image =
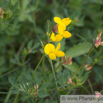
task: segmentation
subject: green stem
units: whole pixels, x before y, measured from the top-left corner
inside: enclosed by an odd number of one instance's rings
[[[98,63],[102,58],[103,60],[103,56],[101,56],[98,60],[94,61],[95,62],[91,65],[93,66]]]
[[[43,55],[42,67],[41,74],[41,78],[43,74],[44,67],[45,55]]]
[[[14,88],[13,87],[12,85],[11,88],[10,88],[8,93],[5,99],[4,103],[8,103],[7,102],[10,97],[12,92],[10,91]]]
[[[68,95],[71,91],[70,89],[69,92],[65,95]]]
[[[62,63],[62,61],[57,67],[55,70],[55,72],[56,72],[60,65],[61,67]]]
[[[18,103],[17,100],[18,102],[19,92],[15,97],[14,102],[12,103]]]
[[[55,82],[55,84],[57,89],[58,95],[58,99],[59,97],[58,86],[57,87],[56,75],[55,74],[53,64],[51,59],[50,62],[53,74]]]
[[[52,60],[50,60],[50,62],[53,74],[56,86],[58,92],[58,86],[57,85],[56,78],[53,65]]]
[[[94,93],[90,80],[88,78],[88,82],[92,93],[93,95]]]
[[[33,73],[32,80],[33,80],[35,73],[42,60],[43,59],[45,54],[44,53],[41,59],[37,65]]]
[[[74,74],[72,77],[73,80],[74,78],[79,71],[81,70],[87,59],[90,53],[94,47],[94,44],[90,49],[85,59],[82,64],[79,68]]]
[[[90,95],[91,94],[89,90],[88,91],[87,87],[83,86],[81,87]]]

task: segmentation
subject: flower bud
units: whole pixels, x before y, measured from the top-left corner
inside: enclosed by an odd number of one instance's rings
[[[67,82],[68,84],[72,83],[71,77],[70,79],[69,77]]]
[[[64,63],[65,64],[67,64],[67,60],[65,58]]]
[[[4,12],[2,8],[0,6],[0,17],[3,18],[3,14]]]
[[[86,63],[88,64],[85,64],[84,68],[87,68],[90,64],[91,63]]]
[[[58,33],[58,25],[57,24],[53,27],[52,31]]]
[[[61,62],[63,62],[63,58],[61,58]]]
[[[72,65],[72,60],[69,60],[68,65]]]
[[[96,98],[99,98],[101,94],[102,93],[96,92],[98,93],[94,93],[96,94]]]
[[[91,68],[92,70],[92,66],[88,66],[90,67],[86,68],[86,71],[90,70]]]
[[[101,37],[95,44],[96,49],[101,43]]]
[[[72,85],[75,85],[74,81],[73,83],[72,81]]]
[[[72,58],[73,57],[68,57],[67,60],[71,60]]]
[[[103,46],[103,42],[101,42],[100,45]]]

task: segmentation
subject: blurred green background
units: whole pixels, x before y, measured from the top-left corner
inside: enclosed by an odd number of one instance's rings
[[[13,61],[17,56],[21,62],[23,48],[26,48],[29,41],[33,40],[33,44],[40,43],[39,39],[40,39],[45,42],[45,39],[46,33],[48,29],[47,20],[49,20],[55,24],[53,20],[54,17],[57,16],[61,18],[68,17],[72,20],[72,23],[66,29],[72,33],[72,37],[67,39],[62,42],[66,46],[62,48],[64,52],[68,51],[70,48],[80,43],[86,42],[89,45],[93,44],[96,37],[98,33],[102,31],[103,33],[103,0],[0,0],[0,7],[2,7],[4,11],[10,11],[6,14],[11,17],[10,18],[1,22],[0,23],[0,102],[2,103],[6,97],[7,94],[1,92],[8,92],[11,86],[9,82],[8,83],[8,78],[9,76],[13,76],[17,78],[20,74],[22,70],[20,66]],[[89,78],[93,87],[94,91],[99,91],[103,89],[103,47],[94,48],[87,61],[87,63],[91,63],[93,67],[90,74]],[[40,59],[42,55],[41,50],[42,47],[38,44],[36,53],[30,53],[25,59],[30,61],[25,65],[26,70],[24,71],[26,76],[26,73],[29,73],[29,76],[36,66]],[[86,54],[80,55],[80,57],[77,53],[77,56],[73,58],[73,62],[76,62],[76,64],[81,65],[81,64],[86,56]],[[86,89],[81,89],[77,89],[76,94],[87,94],[89,93],[84,90]],[[88,86],[88,82],[84,83],[84,87],[87,87],[87,90],[91,93],[90,87]],[[47,69],[50,67],[46,64],[47,60],[45,63],[45,68]],[[102,39],[103,41],[103,37],[102,35]],[[77,49],[78,51],[79,53],[79,49]],[[11,100],[13,97],[12,95]]]

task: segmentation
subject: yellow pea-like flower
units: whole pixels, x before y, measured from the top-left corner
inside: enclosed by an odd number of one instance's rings
[[[51,41],[56,42],[60,42],[58,41],[62,40],[63,36],[59,35],[55,35],[53,31],[50,37],[50,35],[49,33],[50,39]],[[48,36],[48,33],[47,34]]]
[[[61,26],[58,26],[58,34],[56,35],[60,35],[62,37],[66,38],[70,38],[71,37],[71,33],[67,31],[64,31]]]
[[[70,24],[71,22],[72,21],[68,18],[65,18],[61,20],[59,17],[54,17],[54,21],[58,24],[58,34],[56,36],[60,38],[62,38],[58,40],[60,41],[63,37],[66,38],[70,38],[71,37],[71,33],[67,31],[64,30],[66,30],[66,26]]]
[[[68,25],[72,22],[71,21],[69,18],[65,18],[61,20],[59,17],[54,17],[54,21],[59,25],[60,25],[63,30],[65,30],[67,25]]]
[[[45,45],[44,49],[45,55],[46,53],[49,57],[49,58],[53,60],[56,59],[56,55],[57,57],[61,57],[65,56],[65,53],[59,50],[60,48],[60,44],[59,42],[56,48],[54,48],[56,47],[52,44],[49,43]]]

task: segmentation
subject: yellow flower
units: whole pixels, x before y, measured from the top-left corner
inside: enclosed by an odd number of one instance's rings
[[[54,17],[54,21],[58,24],[58,34],[55,36],[59,37],[58,40],[59,42],[64,36],[64,38],[68,38],[71,37],[71,33],[67,31],[64,30],[66,30],[66,26],[70,24],[71,22],[72,21],[68,18],[65,18],[61,20],[59,17]]]
[[[63,37],[59,35],[54,36],[56,35],[52,32],[51,37],[49,33],[50,39],[51,41],[56,42],[60,41]],[[47,34],[48,36],[48,33]]]
[[[54,21],[60,26],[61,26],[62,29],[65,30],[67,25],[68,25],[72,22],[71,21],[69,18],[65,18],[61,20],[59,17],[54,17]]]
[[[44,49],[45,55],[46,53],[49,57],[49,58],[53,60],[56,59],[56,55],[57,57],[61,57],[65,56],[65,53],[59,50],[60,48],[60,43],[58,44],[56,48],[54,48],[56,47],[52,44],[49,43],[45,45]]]
[[[64,31],[61,26],[58,26],[58,34],[56,35],[60,35],[62,37],[66,38],[70,38],[71,37],[71,33],[67,31]]]

